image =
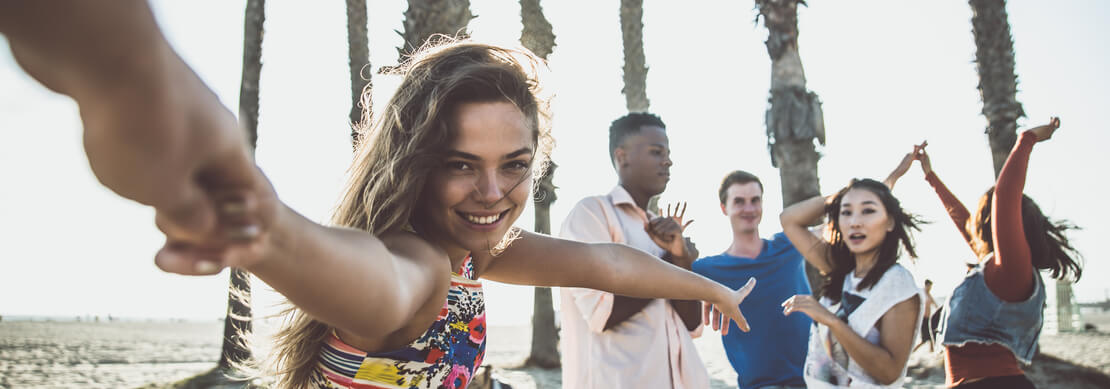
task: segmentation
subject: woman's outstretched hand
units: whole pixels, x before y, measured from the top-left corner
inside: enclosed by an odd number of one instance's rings
[[[730,326],[729,320],[735,321],[740,329],[745,332],[749,331],[750,327],[739,308],[739,306],[755,286],[756,280],[754,277],[749,279],[745,285],[738,289],[731,291],[729,301],[721,304],[706,302],[703,306],[703,324],[708,325],[712,324],[712,329],[720,331],[722,335],[727,335]]]
[[[1054,132],[1059,128],[1060,124],[1060,119],[1057,117],[1052,117],[1048,124],[1042,125],[1029,130],[1034,133],[1037,137],[1038,142],[1044,141],[1050,139]]]
[[[270,231],[281,205],[270,183],[256,166],[254,176],[247,180],[223,181],[215,177],[200,185],[205,194],[186,209],[176,210],[156,209],[156,226],[166,235],[166,243],[155,255],[155,264],[164,271],[186,275],[209,275],[218,273],[225,267],[248,267],[260,261],[267,248],[272,242]]]

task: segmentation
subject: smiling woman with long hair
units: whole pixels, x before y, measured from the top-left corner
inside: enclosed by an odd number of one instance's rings
[[[392,99],[365,135],[349,173],[349,182],[329,228],[318,225],[279,203],[269,210],[262,203],[231,207],[232,215],[269,215],[270,223],[251,233],[251,242],[226,249],[219,237],[169,246],[159,255],[184,274],[210,274],[227,265],[246,268],[286,297],[293,306],[277,336],[275,364],[279,387],[378,387],[465,388],[485,355],[485,308],[480,278],[515,284],[599,289],[627,296],[708,301],[748,328],[738,307],[755,283],[735,291],[633,248],[617,244],[587,244],[523,231],[512,226],[532,198],[532,181],[543,167],[536,165],[551,149],[546,109],[536,71],[543,64],[527,51],[447,39],[415,53],[401,69],[403,79]]]
[[[897,263],[902,250],[914,258],[915,252],[909,230],[918,228],[919,220],[904,211],[887,186],[872,179],[857,179],[830,197],[817,196],[786,208],[780,217],[786,235],[808,261],[825,275],[827,281],[819,300],[809,295],[795,295],[783,303],[784,314],[800,313],[810,316],[814,321],[804,372],[807,385],[811,388],[832,387],[900,387],[923,309],[923,299],[910,272]],[[827,218],[824,240],[807,229],[807,224],[823,215]]]

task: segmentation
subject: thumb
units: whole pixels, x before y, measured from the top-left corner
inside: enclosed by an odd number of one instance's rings
[[[738,298],[739,301],[736,303],[742,302],[751,292],[754,288],[756,284],[756,280],[754,277],[750,277],[746,284],[737,290]]]

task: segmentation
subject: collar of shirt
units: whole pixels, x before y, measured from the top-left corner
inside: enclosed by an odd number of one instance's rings
[[[642,209],[637,205],[632,197],[627,190],[619,184],[611,190],[608,196],[614,207],[618,208],[622,206],[626,206],[631,207],[640,218],[646,223],[656,216],[654,213]]]

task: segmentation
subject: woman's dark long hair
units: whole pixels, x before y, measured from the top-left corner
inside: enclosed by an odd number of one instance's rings
[[[878,197],[888,216],[893,219],[894,229],[887,233],[880,245],[877,260],[858,286],[858,291],[874,286],[888,269],[896,263],[901,254],[901,248],[912,258],[916,258],[913,240],[910,234],[911,229],[920,230],[919,225],[924,223],[920,218],[906,212],[902,209],[899,201],[886,185],[872,179],[853,179],[848,185],[839,191],[827,202],[825,207],[827,222],[825,229],[825,239],[829,243],[828,254],[832,269],[827,276],[827,281],[821,294],[835,302],[840,302],[845,277],[854,270],[856,266],[854,256],[848,248],[840,231],[839,216],[843,197],[851,190],[867,190]]]
[[[1039,270],[1050,270],[1053,279],[1078,281],[1082,274],[1082,267],[1079,261],[1080,256],[1064,234],[1066,230],[1079,228],[1066,221],[1054,221],[1045,216],[1036,203],[1029,197],[1023,194],[1021,207],[1023,228],[1026,241],[1029,246],[1033,267]],[[992,252],[994,248],[994,239],[992,229],[992,206],[995,188],[991,187],[981,196],[977,210],[968,221],[965,228],[971,238],[972,245],[981,259]]]

